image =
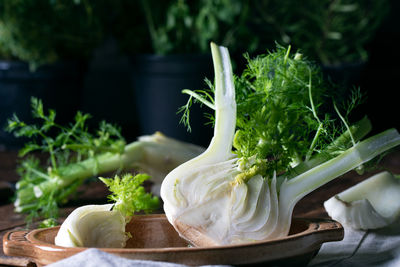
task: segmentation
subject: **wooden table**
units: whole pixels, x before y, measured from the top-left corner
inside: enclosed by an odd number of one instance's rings
[[[15,213],[13,205],[9,199],[12,194],[12,184],[19,180],[15,170],[17,166],[17,153],[14,151],[0,151],[0,235],[1,239],[6,232],[17,228],[25,228],[26,226],[23,215]],[[373,174],[380,170],[375,170],[359,175],[352,171],[316,190],[301,200],[297,205],[294,212],[294,216],[301,217],[315,218],[318,217],[323,218],[328,216],[324,210],[323,203],[327,199]],[[81,188],[81,194],[78,201],[74,201],[67,206],[61,209],[61,217],[60,221],[77,206],[93,203],[105,203],[107,192],[106,188],[99,182],[94,184]],[[400,149],[397,149],[382,159],[378,168],[383,168],[391,171],[395,173],[400,173]],[[5,256],[1,248],[0,255],[0,266],[33,266],[35,265],[26,258]],[[35,228],[38,224],[33,224],[31,227]]]

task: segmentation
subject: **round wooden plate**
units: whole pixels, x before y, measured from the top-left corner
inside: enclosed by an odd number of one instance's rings
[[[208,247],[190,247],[188,243],[179,236],[163,214],[149,215],[135,216],[126,228],[133,236],[127,243],[126,248],[118,249],[102,248],[103,251],[132,259],[173,262],[189,265],[224,264],[233,265],[252,265],[257,264],[278,266],[283,265],[298,266],[307,264],[316,254],[324,242],[343,240],[344,234],[343,227],[336,221],[322,219],[309,219],[293,218],[291,230],[287,237],[271,240],[235,245]],[[81,252],[88,248],[68,248],[54,245],[54,239],[60,227],[46,228],[29,231],[11,231],[5,234],[3,240],[3,249],[6,255],[28,257],[39,266],[49,264]]]

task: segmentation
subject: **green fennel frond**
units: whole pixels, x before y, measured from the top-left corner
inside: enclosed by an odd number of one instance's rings
[[[147,193],[142,185],[144,181],[149,179],[151,177],[146,174],[137,174],[136,176],[132,176],[132,174],[126,174],[121,178],[117,175],[113,178],[99,178],[108,188],[112,194],[107,197],[112,201],[115,202],[113,209],[119,210],[124,216],[130,217],[134,215],[134,213],[139,211],[150,212],[157,209],[159,206],[159,199],[149,193]]]
[[[213,87],[208,79],[205,79],[206,82],[210,88],[209,90],[192,90],[186,89],[182,90],[182,93],[185,94],[189,95],[188,101],[187,102],[184,106],[180,107],[177,113],[182,113],[182,118],[181,116],[180,123],[181,123],[185,126],[186,126],[188,131],[191,132],[190,119],[190,109],[193,103],[193,102],[198,103],[201,105],[205,105],[212,110],[215,110],[214,100],[212,96],[212,90]]]
[[[15,114],[8,120],[7,131],[11,132],[17,137],[24,137],[28,140],[19,152],[20,160],[18,171],[21,178],[17,184],[16,199],[15,203],[17,211],[29,213],[28,220],[38,217],[57,218],[58,214],[58,206],[66,201],[68,196],[76,191],[84,179],[76,179],[73,175],[76,169],[83,169],[87,168],[79,165],[85,160],[92,158],[95,166],[97,161],[97,157],[105,153],[122,154],[126,143],[120,133],[120,129],[112,124],[101,122],[97,131],[91,132],[85,123],[92,117],[88,114],[77,112],[72,123],[66,126],[62,126],[56,122],[56,112],[51,109],[45,111],[42,101],[32,96],[31,103],[33,123],[27,123],[21,120]],[[97,171],[94,165],[91,175],[95,175]],[[43,159],[48,158],[48,163]]]
[[[361,103],[361,91],[354,90],[349,100],[344,103],[339,103],[344,116],[334,110],[332,98],[336,92],[334,85],[324,80],[321,69],[298,52],[292,52],[290,46],[286,48],[277,44],[276,50],[253,58],[247,54],[243,55],[247,61],[247,65],[242,74],[234,77],[237,109],[236,130],[233,145],[233,152],[244,162],[252,163],[246,167],[266,177],[272,177],[273,173],[290,172],[292,167],[304,162],[308,162],[319,155],[324,154],[323,159],[334,157],[338,149],[332,149],[333,145],[339,147],[341,152],[353,145],[351,132],[340,138],[345,132],[350,130],[349,116],[352,110]],[[183,92],[190,95],[188,104],[180,110],[185,112],[182,118],[187,124],[189,120],[189,111],[194,99],[204,104],[208,101],[212,102],[207,94],[186,90]],[[210,90],[213,91],[213,86],[210,82]]]

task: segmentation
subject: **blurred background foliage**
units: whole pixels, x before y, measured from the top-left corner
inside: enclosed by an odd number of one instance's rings
[[[146,20],[146,24],[151,38],[152,48],[155,53],[161,55],[175,53],[208,53],[210,40],[234,49],[245,48],[254,51],[257,39],[255,35],[251,35],[247,24],[250,13],[250,5],[248,0],[207,0],[191,1],[179,0],[170,2],[160,10],[153,7],[160,1],[153,1],[141,0],[141,4]]]
[[[52,0],[15,0],[11,1],[3,0],[0,3],[0,46],[3,53],[7,52],[9,57],[13,57],[30,63],[33,69],[44,64],[48,64],[67,59],[86,59],[90,57],[92,52],[104,39],[106,33],[103,26],[103,21],[107,13],[107,8],[105,8],[105,1],[76,0],[72,1]]]
[[[172,0],[165,1],[149,0],[117,0],[113,1],[99,0],[0,0],[0,52],[3,58],[13,57],[30,62],[32,66],[51,63],[59,60],[75,58],[89,58],[94,49],[111,36],[117,40],[121,50],[128,54],[153,53],[160,55],[182,53],[208,53],[210,40],[226,46],[234,52],[243,52],[264,51],[275,46],[275,41],[283,45],[292,45],[295,49],[300,49],[309,57],[324,64],[333,65],[345,62],[364,61],[368,58],[367,44],[373,39],[378,28],[387,16],[390,6],[388,0],[307,0],[300,3],[295,0]]]
[[[350,63],[368,60],[368,52],[365,47],[375,36],[377,29],[388,14],[389,8],[389,0],[313,0],[302,1],[301,4],[294,1],[270,0],[264,0],[262,1],[254,1],[252,21],[258,28],[258,31],[263,31],[263,43],[268,44],[273,43],[275,40],[283,45],[291,44],[294,48],[299,49],[310,58],[317,60],[325,65],[338,65],[344,63]]]
[[[144,1],[114,0],[116,1],[96,0],[18,0],[12,1],[0,0],[0,49],[2,58],[14,58],[28,62],[34,67],[66,59],[89,58],[94,49],[111,36],[117,40],[121,50],[128,54],[153,53],[162,55],[176,53],[208,53],[210,40],[233,48],[240,47],[252,50],[255,48],[255,35],[250,35],[247,26],[249,14],[249,0],[205,0],[187,1],[183,0],[161,1],[148,0]]]
[[[290,45],[296,50],[298,49],[310,59],[324,66],[341,66],[342,64],[363,63],[362,69],[358,79],[353,81],[355,86],[359,86],[370,95],[367,104],[374,105],[374,113],[369,116],[384,128],[388,124],[378,119],[380,115],[393,112],[394,98],[388,97],[392,92],[399,69],[398,64],[399,55],[396,44],[399,40],[399,3],[395,0],[189,0],[112,0],[0,0],[0,60],[16,60],[27,62],[32,70],[61,61],[82,60],[91,64],[87,75],[83,102],[93,101],[90,107],[96,106],[95,112],[109,120],[108,115],[116,111],[116,117],[133,116],[132,112],[128,115],[124,108],[129,102],[127,94],[113,91],[111,99],[109,87],[129,86],[129,77],[125,77],[130,71],[130,57],[140,54],[170,55],[175,54],[201,54],[209,52],[209,43],[212,41],[228,47],[235,60],[240,61],[242,53],[257,54],[275,48],[275,41],[284,46]],[[101,107],[112,101],[119,101],[123,102],[112,110]],[[390,124],[399,125],[399,120],[390,120]],[[135,123],[130,119],[126,119],[126,124]],[[100,92],[103,85],[104,93]]]

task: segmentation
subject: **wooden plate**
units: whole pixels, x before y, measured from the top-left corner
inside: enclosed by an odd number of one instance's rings
[[[336,221],[320,219],[304,219],[294,218],[289,236],[277,239],[251,243],[213,247],[189,247],[186,241],[182,240],[163,214],[137,216],[127,225],[127,229],[134,237],[127,242],[127,248],[119,249],[100,249],[106,252],[132,259],[163,261],[192,265],[221,264],[238,265],[251,264],[274,265],[274,266],[295,264],[295,266],[306,265],[318,251],[324,242],[343,240],[344,232],[342,226]],[[3,240],[3,248],[6,255],[28,257],[39,266],[49,264],[73,255],[82,251],[87,248],[67,248],[54,245],[54,240],[59,227],[43,229],[38,229],[31,231],[11,231],[5,234]]]

